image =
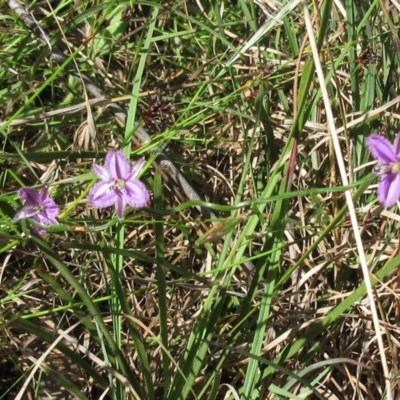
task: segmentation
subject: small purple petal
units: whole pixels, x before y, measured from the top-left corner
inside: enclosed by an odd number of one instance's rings
[[[56,220],[52,218],[48,218],[48,217],[44,211],[43,213],[35,215],[32,219],[36,222],[42,225],[56,225],[60,224]]]
[[[110,190],[110,184],[106,182],[103,181],[96,183],[90,191],[88,196],[88,200],[94,208],[104,208],[116,204],[117,199],[117,195],[115,190]]]
[[[25,204],[32,206],[37,205],[42,203],[42,199],[41,197],[36,190],[26,187],[27,188],[23,188],[18,191],[18,194],[21,199],[27,203]]]
[[[47,232],[46,230],[38,227],[32,227],[33,231],[39,235],[42,236],[44,236]]]
[[[143,168],[143,167],[145,163],[145,159],[144,158],[140,158],[133,166],[130,175],[129,179],[133,179],[137,178]]]
[[[105,167],[109,174],[110,178],[121,180],[125,180],[129,178],[131,170],[130,164],[128,160],[125,156],[122,151],[110,151],[107,155],[105,161]]]
[[[44,187],[40,190],[39,195],[42,201],[42,203],[47,199],[49,198],[49,192],[47,187]]]
[[[125,206],[126,208],[125,196],[123,195],[119,195],[121,196],[117,196],[116,208],[118,219],[122,220],[124,216]]]
[[[51,218],[55,218],[59,216],[60,210],[58,206],[53,199],[49,197],[43,201],[43,206],[45,207],[45,211],[46,215],[51,216]]]
[[[24,188],[19,190],[18,193],[21,199],[28,205],[16,213],[14,220],[18,220],[24,218],[31,218],[38,223],[45,225],[58,225],[58,221],[56,219],[60,212],[59,208],[53,199],[49,197],[48,189],[45,187],[38,192],[30,188]],[[41,235],[46,233],[44,229],[33,228],[35,231]]]
[[[400,159],[400,131],[396,136],[393,147],[398,159]]]
[[[378,199],[384,206],[388,207],[392,207],[396,203],[400,196],[400,173],[392,173],[382,176],[378,186]]]
[[[373,134],[367,138],[366,143],[369,150],[375,159],[377,159],[381,164],[393,163],[397,161],[397,156],[394,148],[390,142],[385,138],[377,134]]]
[[[44,220],[46,220],[45,225],[57,225],[59,224],[56,218],[59,214],[59,210],[52,210],[48,209],[44,211],[42,215]]]
[[[100,179],[104,181],[108,181],[112,179],[109,175],[106,169],[96,164],[93,164],[92,168],[95,173],[97,174]]]
[[[126,203],[132,207],[139,208],[143,207],[147,205],[150,199],[150,195],[144,184],[138,180],[131,180],[126,182],[126,196],[125,194]]]
[[[27,206],[23,208],[15,214],[14,221],[18,221],[18,220],[32,217],[38,213],[39,212],[36,206]]]
[[[47,223],[44,225],[59,225],[58,221],[50,216],[47,216],[46,221],[47,219]]]

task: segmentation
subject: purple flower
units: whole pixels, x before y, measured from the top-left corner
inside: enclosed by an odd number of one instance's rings
[[[380,178],[378,189],[378,198],[381,203],[387,207],[392,207],[400,197],[400,133],[398,133],[396,137],[393,145],[385,138],[379,135],[375,134],[368,137],[366,143],[368,148],[373,156],[378,162],[374,169],[374,171]]]
[[[45,187],[38,192],[36,190],[29,188],[23,188],[18,191],[18,195],[25,204],[24,208],[17,212],[14,219],[15,221],[26,218],[31,218],[36,222],[42,225],[58,225],[58,221],[56,219],[60,212],[59,208],[52,198],[49,195],[48,189]],[[34,231],[43,236],[47,230],[35,227],[34,226]]]
[[[88,196],[88,200],[94,208],[103,208],[115,205],[119,219],[123,218],[126,205],[137,208],[143,207],[147,205],[150,199],[150,194],[143,183],[136,179],[140,173],[145,162],[143,158],[138,161],[132,167],[122,151],[111,151],[107,153],[105,160],[105,168],[95,164],[93,166],[94,172],[98,175],[101,181],[94,185]]]

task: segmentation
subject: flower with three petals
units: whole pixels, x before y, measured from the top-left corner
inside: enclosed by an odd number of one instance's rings
[[[18,195],[25,204],[25,207],[16,213],[14,220],[16,221],[27,218],[31,218],[40,225],[58,225],[58,221],[56,219],[60,213],[60,209],[52,198],[50,197],[48,188],[44,187],[38,192],[31,188],[23,188],[18,191]],[[46,230],[42,228],[34,227],[35,232],[41,235],[45,235]]]
[[[102,208],[109,207],[114,205],[116,209],[118,218],[121,219],[124,217],[124,212],[127,205],[137,208],[146,206],[149,202],[150,198],[150,194],[143,183],[137,179],[143,167],[145,162],[143,158],[139,160],[132,166],[122,151],[109,151],[106,156],[104,167],[94,164],[92,168],[101,180],[93,186],[89,193],[88,198],[89,203],[95,208]]]

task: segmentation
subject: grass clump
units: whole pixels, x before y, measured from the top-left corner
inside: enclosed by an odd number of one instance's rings
[[[388,9],[381,2],[327,1],[320,5],[296,1],[151,2],[32,2],[27,10],[10,0],[0,5],[0,39],[2,43],[0,72],[1,192],[0,196],[1,250],[1,344],[2,366],[0,398],[57,398],[62,395],[83,399],[393,399],[398,397],[397,342],[398,303],[397,294],[397,206],[387,211],[378,204],[365,139],[375,131],[394,139],[397,127],[399,49],[394,5]],[[91,165],[103,165],[107,152],[118,149],[133,162],[146,157],[140,179],[153,194],[146,208],[128,207],[120,220],[113,207],[94,209],[86,197],[97,181]],[[22,206],[17,192],[23,187],[46,188],[60,207],[59,225],[48,226],[46,235],[37,235],[38,220],[13,218]]]

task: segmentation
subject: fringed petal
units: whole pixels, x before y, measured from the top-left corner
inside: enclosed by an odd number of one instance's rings
[[[132,207],[139,208],[146,206],[149,202],[150,198],[150,194],[143,183],[138,180],[131,180],[127,181],[125,186],[126,190],[125,195],[126,203]]]
[[[130,175],[129,180],[136,179],[139,175],[145,163],[145,159],[144,158],[140,158],[133,166]]]
[[[118,197],[117,195],[116,207],[117,215],[119,220],[123,219],[126,206],[125,197],[126,196],[120,195]]]
[[[92,168],[95,173],[97,174],[100,179],[104,181],[108,181],[111,179],[106,169],[96,164],[93,164]]]
[[[380,182],[378,186],[378,199],[383,205],[387,207],[391,207],[399,200],[400,194],[400,173],[393,173],[382,176]]]
[[[106,182],[102,181],[94,185],[90,191],[88,196],[88,200],[94,208],[104,208],[116,204],[117,199],[117,195],[115,191],[110,188],[110,184]]]
[[[36,206],[27,206],[23,208],[15,214],[14,221],[17,221],[23,219],[30,218],[37,214],[39,212]]]
[[[366,139],[366,144],[373,157],[378,160],[380,164],[385,164],[397,162],[397,156],[394,148],[392,144],[385,138],[377,134],[373,134]]]
[[[131,172],[131,168],[130,164],[128,160],[125,156],[122,151],[110,151],[107,155],[105,161],[105,167],[107,171],[110,178],[120,180],[125,180],[129,178]]]
[[[25,187],[27,188],[21,188],[18,192],[19,197],[27,204],[25,205],[32,206],[37,205],[42,203],[42,199],[39,193],[35,190],[31,188]]]

